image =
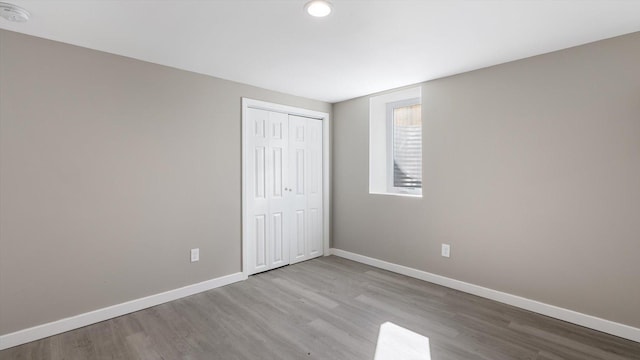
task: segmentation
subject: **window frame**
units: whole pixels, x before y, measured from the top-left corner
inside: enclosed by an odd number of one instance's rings
[[[407,187],[398,187],[394,186],[394,117],[394,110],[398,108],[421,105],[421,97],[415,97],[386,103],[386,120],[387,164],[386,168],[387,178],[387,191],[392,194],[396,194],[403,195],[421,197],[422,195],[422,186],[413,188]],[[422,116],[422,111],[420,111],[420,116]]]

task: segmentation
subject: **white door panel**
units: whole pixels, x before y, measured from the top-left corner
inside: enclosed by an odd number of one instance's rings
[[[289,128],[292,135],[290,142],[291,174],[293,186],[293,196],[291,202],[297,218],[292,230],[291,263],[302,261],[322,255],[322,146],[322,121],[289,115]]]
[[[305,209],[300,209],[295,211],[295,221],[294,225],[292,242],[293,248],[291,262],[300,261],[305,258],[306,230],[305,222],[306,218]]]
[[[307,200],[307,205],[309,229],[309,248],[308,255],[310,258],[322,255],[323,251],[323,245],[322,241],[323,237],[322,217],[323,212],[322,205],[323,198],[322,191],[322,122],[317,120],[308,120],[307,125],[308,140],[307,138],[308,165],[306,169],[307,175],[307,179],[309,180],[308,189],[306,196]]]
[[[296,220],[292,225],[292,230],[291,255],[290,262],[295,263],[307,259],[308,232],[307,221],[307,202],[305,190],[306,172],[306,158],[307,156],[305,139],[306,135],[306,125],[307,119],[301,117],[289,116],[289,127],[291,136],[290,141],[291,186],[293,190],[290,202],[293,211],[296,215]]]
[[[255,218],[255,247],[256,251],[255,262],[256,269],[265,267],[267,262],[266,259],[266,223],[263,215],[256,215]]]
[[[264,271],[289,263],[288,248],[288,236],[286,215],[288,211],[284,182],[287,178],[288,159],[286,155],[288,151],[288,118],[286,114],[277,113],[254,109],[249,109],[247,115],[252,126],[247,146],[254,150],[249,152],[248,162],[249,176],[247,194],[249,217],[255,220],[249,223],[247,231],[249,240],[253,238],[248,249],[249,273]]]
[[[267,179],[266,175],[267,163],[266,151],[268,144],[265,131],[268,119],[268,114],[250,111],[249,116],[249,123],[251,128],[250,139],[248,146],[251,150],[249,151],[250,167],[253,171],[249,174],[248,189],[247,193],[251,203],[249,218],[248,236],[250,245],[249,249],[250,269],[251,272],[263,271],[268,269],[267,252],[267,201],[266,185]]]
[[[286,228],[288,209],[287,199],[289,195],[285,190],[285,181],[288,175],[288,159],[286,155],[288,152],[288,116],[284,114],[273,112],[269,112],[270,146],[270,167],[267,172],[269,177],[269,210],[271,217],[271,227],[269,247],[269,269],[289,264],[288,249],[289,240],[287,239],[288,233]]]
[[[272,213],[272,224],[273,246],[272,265],[273,267],[285,265],[288,263],[288,258],[285,253],[284,250],[286,246],[284,223],[284,213]]]

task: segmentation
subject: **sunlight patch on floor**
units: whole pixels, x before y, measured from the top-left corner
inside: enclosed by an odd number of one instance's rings
[[[390,322],[385,322],[380,327],[374,360],[431,360],[430,351],[429,338],[399,326]]]

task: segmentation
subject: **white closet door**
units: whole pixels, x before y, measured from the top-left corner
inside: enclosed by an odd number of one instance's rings
[[[249,108],[246,113],[247,119],[245,131],[245,171],[246,221],[247,265],[249,275],[323,255],[323,244],[322,147],[322,121],[270,111]]]
[[[291,224],[290,263],[298,262],[322,255],[322,141],[322,121],[289,115],[289,132],[290,186],[292,193],[290,200],[293,218]]]
[[[288,151],[289,139],[288,116],[284,114],[255,109],[249,109],[247,113],[249,127],[247,140],[248,158],[247,175],[249,179],[246,193],[248,208],[248,219],[247,236],[249,240],[248,253],[248,265],[250,274],[268,270],[277,267],[289,264],[288,214],[289,208],[287,201],[288,194],[285,189],[288,176]]]

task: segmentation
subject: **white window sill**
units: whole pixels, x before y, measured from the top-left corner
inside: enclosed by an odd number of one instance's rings
[[[369,194],[372,195],[387,195],[403,197],[416,198],[422,198],[422,194],[413,194],[401,193],[381,192],[371,192],[370,190]]]

